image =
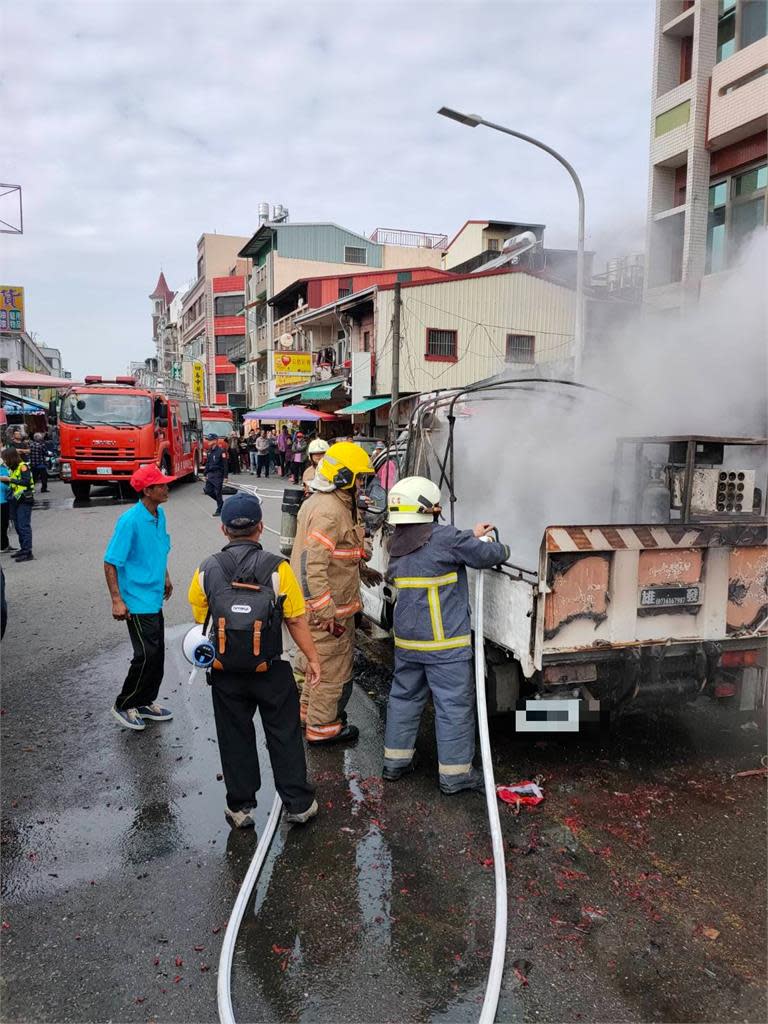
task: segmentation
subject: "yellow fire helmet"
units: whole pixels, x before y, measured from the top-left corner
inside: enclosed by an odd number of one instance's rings
[[[360,446],[352,442],[338,442],[331,445],[317,468],[317,475],[323,478],[338,489],[352,489],[358,476],[374,474],[375,470],[366,451]]]

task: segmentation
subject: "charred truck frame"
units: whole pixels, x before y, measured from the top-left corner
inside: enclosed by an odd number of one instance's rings
[[[768,442],[765,438],[676,435],[619,438],[616,447],[609,523],[550,526],[544,530],[537,569],[507,564],[485,575],[485,634],[489,707],[497,712],[518,710],[518,727],[522,729],[519,708],[524,699],[581,699],[584,709],[616,710],[634,704],[688,701],[704,694],[734,712],[753,712],[765,705],[768,625],[768,530],[765,503]],[[502,398],[511,392],[550,386],[567,389],[584,388],[571,382],[522,379],[482,385],[459,392],[438,393],[417,403],[406,431],[379,461],[395,457],[401,475],[430,475],[448,494],[451,523],[458,503],[454,453],[458,402],[481,395]],[[390,629],[396,588],[386,581],[379,593],[362,592],[368,616]],[[386,573],[389,532],[380,515],[372,520],[374,566]],[[438,419],[448,432],[444,445],[433,438]]]

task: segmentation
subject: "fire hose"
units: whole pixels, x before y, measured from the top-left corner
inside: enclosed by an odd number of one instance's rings
[[[507,931],[507,889],[504,851],[492,763],[485,691],[485,658],[483,641],[483,571],[479,570],[476,577],[474,626],[476,639],[475,648],[475,670],[479,733],[487,809],[492,842],[496,898],[493,948],[485,995],[478,1024],[493,1024],[496,1015],[504,966]],[[217,990],[218,1013],[221,1024],[236,1024],[231,997],[231,976],[235,942],[249,900],[261,872],[280,819],[282,802],[276,793],[266,825],[239,891],[226,928],[219,959]]]

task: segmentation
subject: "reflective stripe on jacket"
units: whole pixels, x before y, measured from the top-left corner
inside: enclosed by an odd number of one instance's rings
[[[364,557],[364,528],[356,522],[354,511],[354,491],[336,491],[329,492],[314,492],[303,504],[298,513],[296,534],[290,563],[301,585],[311,621],[324,621],[349,618],[361,609],[359,563]]]
[[[504,544],[479,541],[471,531],[460,531],[452,526],[435,524],[428,542],[414,551],[390,559],[389,575],[394,579],[398,592],[394,615],[395,645],[400,656],[407,660],[428,663],[471,659],[471,628],[466,565],[475,568],[490,568],[508,558],[508,549]]]
[[[35,489],[31,471],[25,462],[20,462],[16,468],[9,473],[8,481],[10,488],[11,497],[17,501],[21,501],[25,499],[34,499]]]

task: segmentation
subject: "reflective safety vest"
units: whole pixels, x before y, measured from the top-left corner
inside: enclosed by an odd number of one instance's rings
[[[460,531],[452,526],[435,524],[426,543],[410,553],[390,559],[389,574],[394,580],[398,592],[394,615],[394,640],[399,656],[406,660],[424,663],[448,662],[471,659],[471,627],[466,567],[489,568],[507,559],[510,551],[504,544],[482,542],[470,531]]]
[[[25,462],[20,462],[16,468],[10,472],[8,479],[8,484],[10,488],[11,497],[18,502],[22,501],[26,499],[33,500],[35,492],[34,483],[31,471]]]

